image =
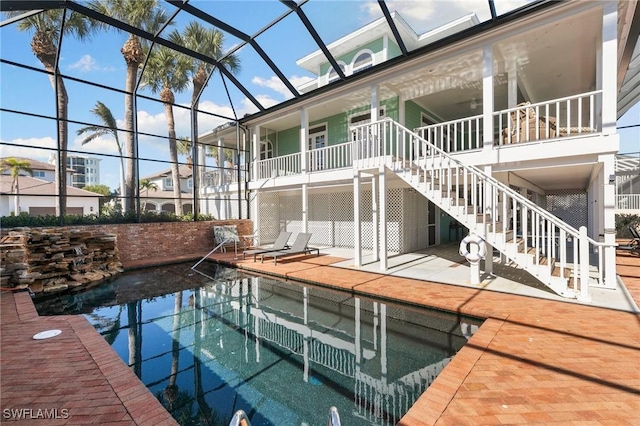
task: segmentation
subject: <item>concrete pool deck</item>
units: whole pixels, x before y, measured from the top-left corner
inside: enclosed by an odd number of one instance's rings
[[[326,254],[323,249],[322,255],[286,259],[277,264],[234,259],[234,254],[214,254],[211,259],[253,271],[342,289],[350,292],[486,318],[485,322],[398,424],[404,426],[486,424],[549,424],[640,425],[640,318],[634,310],[615,309],[457,285],[441,284],[398,275],[387,275],[344,267],[347,258]],[[46,414],[60,417],[40,422],[47,425],[60,424],[145,425],[176,424],[167,412],[105,341],[84,318],[77,316],[39,317],[28,294],[3,292],[0,301],[0,406],[3,422],[16,421],[10,424],[34,424],[38,410],[49,410]],[[640,302],[640,257],[618,253],[618,272],[631,298]],[[34,333],[49,329],[61,329],[63,334],[46,340],[32,340]],[[128,268],[163,263],[166,259],[147,259],[143,262],[126,264]],[[30,417],[19,421],[7,415],[19,412]],[[199,259],[198,254],[182,256],[181,260]]]

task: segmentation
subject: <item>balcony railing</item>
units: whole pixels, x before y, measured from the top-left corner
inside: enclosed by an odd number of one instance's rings
[[[308,151],[307,154],[307,166],[310,171],[321,171],[352,167],[353,160],[352,153],[352,142],[351,142],[325,147]]]
[[[299,153],[292,154],[261,160],[257,162],[257,174],[256,179],[260,180],[282,176],[301,174],[301,154]]]
[[[640,212],[640,194],[617,194],[616,197],[616,210],[619,211]]]
[[[601,123],[598,118],[601,104],[601,90],[581,94],[533,104],[528,103],[493,113],[494,147],[519,143],[530,142],[595,133],[601,131]],[[356,130],[368,134],[357,134],[357,139],[361,145],[357,155],[353,141],[312,150],[306,152],[306,168],[308,172],[324,171],[352,167],[353,163],[362,154],[367,160],[385,153],[385,147],[376,142],[384,139],[383,131],[373,126]],[[416,134],[447,153],[456,153],[480,149],[484,147],[483,134],[484,120],[482,114],[476,116],[425,126],[414,129]],[[278,177],[303,174],[301,153],[297,153],[258,161],[255,180],[269,179]],[[416,152],[419,158],[429,153]]]
[[[452,152],[472,150],[482,148],[482,142],[483,122],[482,115],[478,115],[472,117],[441,123],[421,127],[413,130],[420,136],[446,152]]]
[[[532,104],[527,103],[494,113],[494,126],[501,130],[499,136],[494,144],[504,145],[586,134],[600,132],[601,124],[597,118],[599,114],[601,101],[601,91],[593,91],[587,93],[556,99],[551,101]]]

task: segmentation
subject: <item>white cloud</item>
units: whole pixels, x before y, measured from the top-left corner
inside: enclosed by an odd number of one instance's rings
[[[271,89],[282,95],[284,99],[292,98],[292,94],[282,81],[277,76],[273,76],[267,79],[257,76],[252,78],[252,83],[258,86],[262,87],[266,87]]]
[[[266,87],[271,89],[278,93],[282,96],[284,100],[291,99],[293,95],[281,79],[276,76],[272,76],[267,79],[257,76],[252,78],[252,83],[258,86],[262,87]],[[289,78],[289,80],[294,87],[298,87],[303,84],[309,81],[313,80],[313,78],[306,76],[300,76],[294,75]]]
[[[56,152],[54,150],[44,148],[56,148],[57,144],[56,138],[48,137],[44,137],[42,138],[20,138],[9,141],[7,141],[8,144],[2,146],[1,155],[3,157],[23,157],[45,162],[47,162],[51,154]]]
[[[490,11],[486,0],[437,0],[433,1],[415,0],[387,0],[386,4],[390,12],[397,11],[418,34],[420,34],[473,12],[477,14],[478,18],[482,21],[490,18]],[[366,1],[360,7],[364,17],[364,23],[383,16],[379,4],[375,1]],[[533,0],[502,0],[495,3],[499,14],[516,8],[528,3]]]
[[[95,59],[89,54],[84,54],[79,60],[72,64],[68,65],[68,69],[74,69],[84,73],[84,72],[99,71],[110,71],[114,69],[112,68],[99,66]]]
[[[87,135],[82,135],[80,136],[76,136],[70,145],[70,149],[83,151],[96,154],[114,154],[119,155],[117,145],[114,138],[110,136],[99,137],[84,145],[81,144]],[[119,132],[118,136],[121,144],[124,144],[124,132]]]
[[[97,64],[94,58],[87,54],[84,54],[79,60],[72,64],[67,67],[70,69],[77,69],[82,72],[88,72],[98,70]]]

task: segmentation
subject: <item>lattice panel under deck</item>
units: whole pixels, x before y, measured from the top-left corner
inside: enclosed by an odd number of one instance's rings
[[[330,219],[333,224],[333,246],[338,247],[353,247],[354,243],[354,219],[353,192],[348,192],[332,193],[330,197]]]
[[[257,210],[252,217],[258,218],[259,230],[258,229],[259,240],[259,244],[268,244],[274,242],[281,230],[279,217],[280,206],[278,194],[276,193],[263,193],[258,195]]]
[[[575,189],[577,190],[565,190],[553,191],[553,193],[548,193],[546,197],[546,209],[567,223],[575,228],[588,225],[588,199],[586,191]]]
[[[333,246],[334,225],[330,218],[330,193],[315,194],[310,194],[308,198],[308,232],[312,233],[312,243],[316,245],[327,246]]]

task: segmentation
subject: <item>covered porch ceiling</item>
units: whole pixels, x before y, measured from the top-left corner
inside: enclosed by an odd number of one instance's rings
[[[538,102],[596,90],[597,68],[597,52],[602,32],[602,15],[599,9],[592,9],[557,20],[541,27],[534,27],[494,44],[494,111],[508,108],[507,84],[510,71],[517,75],[518,101]],[[445,121],[482,114],[482,50],[478,49],[441,60],[429,59],[439,53],[426,54],[420,59],[422,66],[400,64],[385,72],[383,77],[372,76],[366,80],[378,84],[381,101],[399,96],[406,100],[411,100],[431,113],[434,118]],[[626,104],[618,103],[619,116],[640,99],[640,43],[637,36],[640,31],[638,2],[619,3],[619,17],[622,22],[632,18],[634,25],[620,25],[618,30],[620,66],[619,79],[619,97]],[[319,120],[340,113],[348,113],[371,104],[371,83],[354,83],[351,90],[342,90],[343,95],[308,102],[309,121]],[[272,131],[280,131],[300,126],[300,113],[296,112],[276,112],[264,126]]]

